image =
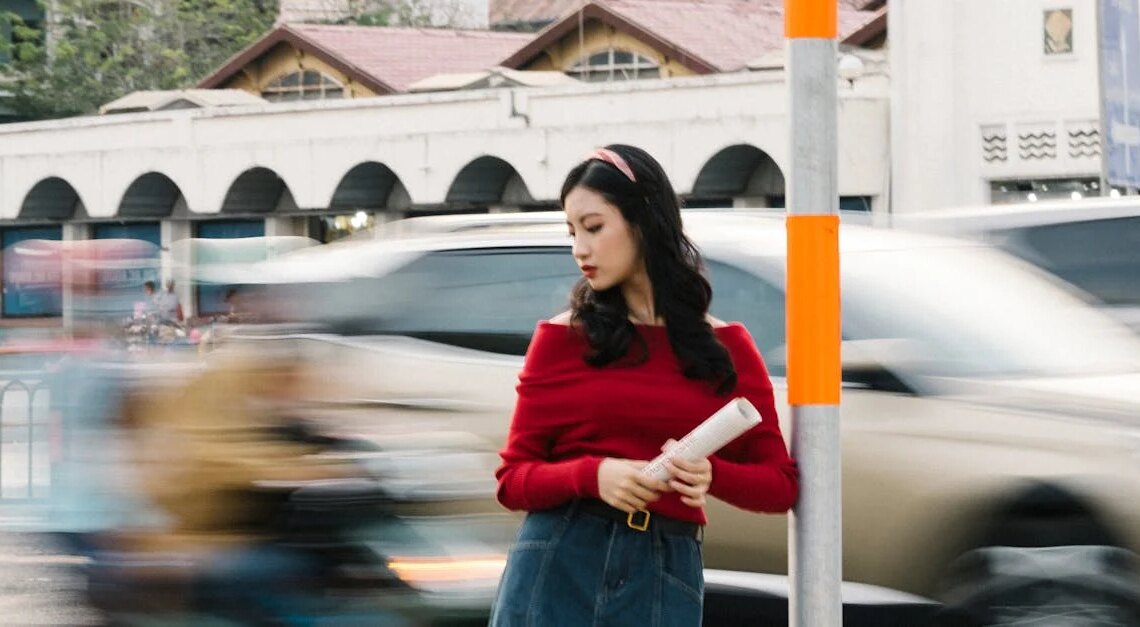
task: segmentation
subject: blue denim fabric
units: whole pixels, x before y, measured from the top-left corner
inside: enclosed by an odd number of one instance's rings
[[[575,503],[558,509],[528,513],[510,550],[490,622],[493,627],[606,627],[697,627],[702,623],[703,571],[700,544],[695,538],[661,533],[652,523],[645,533],[629,528],[626,524],[578,511]]]

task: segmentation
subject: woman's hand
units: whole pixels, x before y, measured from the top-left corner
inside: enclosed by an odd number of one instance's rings
[[[670,489],[680,494],[682,503],[691,507],[700,508],[706,504],[706,495],[711,485],[712,477],[712,465],[706,457],[697,461],[689,461],[676,456],[670,462],[669,471],[672,476],[668,484]],[[662,451],[667,451],[676,444],[676,440],[670,439],[662,447]]]
[[[666,483],[643,474],[640,470],[649,462],[623,459],[605,458],[598,467],[599,496],[605,502],[613,507],[628,513],[646,509],[647,504],[658,499],[661,493],[669,491],[669,487]]]

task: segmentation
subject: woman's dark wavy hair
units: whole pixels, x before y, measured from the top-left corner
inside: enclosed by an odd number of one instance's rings
[[[703,274],[702,256],[683,231],[679,200],[661,165],[645,151],[631,146],[614,144],[605,147],[621,156],[633,171],[636,182],[632,182],[615,166],[597,159],[590,159],[571,169],[563,184],[560,197],[563,206],[570,191],[579,186],[594,190],[618,208],[635,233],[653,291],[655,313],[664,319],[669,340],[686,377],[711,382],[718,394],[726,394],[736,387],[736,372],[728,351],[719,341],[706,317],[712,295],[710,284]],[[629,359],[636,364],[647,359],[645,342],[629,319],[629,311],[619,286],[595,292],[583,278],[574,287],[571,294],[572,320],[583,328],[590,350],[585,356],[586,363],[599,367]],[[641,347],[640,354],[631,355],[631,344],[636,341]]]

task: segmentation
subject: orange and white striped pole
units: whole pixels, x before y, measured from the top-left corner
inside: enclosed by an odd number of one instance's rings
[[[839,627],[842,623],[842,560],[839,405],[841,380],[837,162],[837,0],[785,0],[785,25],[790,93],[791,163],[787,226],[787,375],[792,416],[792,451],[800,468],[801,496],[789,520],[790,543],[789,571],[791,586],[788,621],[792,627]]]

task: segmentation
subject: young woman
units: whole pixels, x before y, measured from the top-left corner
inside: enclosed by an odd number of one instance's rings
[[[623,145],[612,145],[596,151],[570,172],[560,192],[576,260],[584,276],[572,291],[570,311],[538,324],[520,377],[517,404],[497,475],[499,501],[508,508],[528,512],[511,549],[491,620],[496,626],[607,625],[701,625],[703,581],[700,541],[708,494],[750,511],[787,512],[798,496],[798,475],[780,432],[768,373],[748,331],[740,323],[726,324],[708,315],[711,292],[698,252],[683,232],[678,198],[659,163],[643,150]],[[763,422],[706,460],[673,462],[670,481],[660,482],[639,472],[645,464],[736,395],[748,398],[762,413]]]

